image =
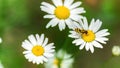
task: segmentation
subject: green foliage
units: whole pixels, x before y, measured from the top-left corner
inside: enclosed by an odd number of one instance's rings
[[[87,16],[89,21],[93,18],[95,17],[96,19],[100,18],[101,21],[102,19],[104,26],[103,24],[102,28],[106,27],[110,29],[111,35],[110,37],[111,41],[106,45],[105,45],[104,49],[96,49],[95,53],[92,54],[83,50],[78,50],[78,47],[73,45],[72,43],[72,39],[68,38],[69,30],[67,29],[63,31],[59,32],[58,27],[55,27],[47,29],[45,27],[49,20],[45,19],[44,21],[43,16],[44,12],[41,12],[39,7],[41,2],[39,1],[45,1],[43,0],[4,0],[0,0],[0,37],[4,38],[3,39],[3,43],[1,44],[0,45],[0,59],[5,67],[6,68],[43,68],[43,65],[33,65],[32,63],[28,63],[28,60],[25,59],[23,53],[22,55],[23,50],[21,46],[23,40],[27,38],[27,35],[39,33],[37,34],[45,33],[45,35],[49,38],[50,42],[55,42],[56,50],[58,50],[62,48],[66,50],[67,50],[67,52],[78,56],[74,56],[76,57],[75,65],[75,68],[114,68],[120,68],[120,57],[114,58],[112,58],[111,53],[111,48],[113,45],[120,44],[119,34],[120,34],[119,28],[120,22],[119,16],[120,14],[118,11],[120,11],[120,10],[119,6],[116,5],[117,0],[102,0],[98,9],[92,7],[83,0],[82,1],[84,2],[82,3],[86,11],[87,11],[86,14],[82,14],[86,16]],[[106,60],[106,59],[111,60],[107,62],[103,61]],[[117,5],[118,5],[120,4],[118,2]],[[96,5],[97,7],[99,6],[97,5]],[[44,0],[47,1],[49,0]],[[63,46],[66,45],[68,46]]]

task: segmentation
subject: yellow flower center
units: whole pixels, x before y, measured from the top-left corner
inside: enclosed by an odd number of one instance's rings
[[[58,6],[55,10],[54,12],[55,16],[59,19],[67,19],[70,15],[70,10],[64,6]],[[49,11],[49,10],[48,9],[48,11]]]
[[[92,32],[94,31],[88,30],[87,33],[82,33],[82,37],[84,41],[89,42],[93,41],[94,39],[95,41],[95,34]]]
[[[44,51],[44,48],[41,46],[37,45],[32,48],[32,52],[35,56],[39,56],[43,55]]]
[[[54,59],[53,64],[58,65],[59,65],[59,60],[58,59]]]

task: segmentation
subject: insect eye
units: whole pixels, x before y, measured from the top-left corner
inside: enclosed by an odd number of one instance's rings
[[[85,31],[86,34],[89,32]]]

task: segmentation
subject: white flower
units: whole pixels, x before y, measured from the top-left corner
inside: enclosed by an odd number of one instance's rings
[[[120,46],[113,46],[112,50],[112,54],[116,56],[119,56],[120,54]]]
[[[103,48],[103,47],[100,43],[106,44],[106,41],[108,41],[108,38],[104,37],[111,34],[108,32],[108,29],[105,29],[98,31],[100,28],[102,24],[102,23],[98,18],[95,22],[95,18],[94,20],[93,18],[90,24],[90,26],[88,26],[88,23],[86,18],[84,16],[83,21],[79,21],[79,24],[75,24],[74,28],[73,26],[73,31],[70,31],[71,35],[70,33],[69,37],[74,38],[76,39],[71,43],[73,43],[77,45],[77,46],[80,45],[79,49],[81,50],[82,49],[85,47],[85,48],[88,52],[89,48],[92,53],[94,52],[94,48],[92,47]]]
[[[43,64],[41,63],[46,62],[49,60],[47,59],[54,56],[54,54],[53,54],[55,50],[53,49],[56,47],[52,46],[55,44],[53,43],[48,44],[48,38],[44,38],[44,34],[40,34],[42,35],[40,37],[37,33],[35,36],[33,35],[28,36],[28,40],[26,40],[23,42],[22,43],[22,47],[25,49],[27,49],[22,53],[25,54],[25,58],[28,59],[29,62],[34,62],[32,63],[41,64],[39,63]]]
[[[2,43],[2,38],[0,38],[0,43]]]
[[[49,62],[45,64],[45,68],[72,68],[73,62],[74,62],[74,58],[71,58],[73,57],[69,54],[67,54],[64,50],[60,50],[55,54],[54,58],[52,58],[48,61]]]
[[[41,8],[41,10],[47,13],[49,13],[43,17],[45,18],[49,18],[52,20],[46,25],[46,29],[47,28],[51,27],[49,26],[53,27],[57,25],[57,23],[61,32],[64,28],[65,30],[66,25],[70,28],[72,28],[72,24],[76,22],[72,22],[75,21],[77,21],[83,17],[84,16],[79,15],[86,12],[85,11],[83,7],[79,7],[81,4],[80,0],[79,2],[77,2],[73,3],[74,0],[65,0],[63,1],[65,2],[61,2],[64,0],[53,0],[52,1],[54,5],[49,4],[49,3],[44,2],[40,3],[43,5],[39,7]]]
[[[4,68],[4,67],[1,62],[0,60],[0,68]]]

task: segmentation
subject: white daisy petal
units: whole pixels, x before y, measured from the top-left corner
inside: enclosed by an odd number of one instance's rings
[[[45,62],[49,61],[48,60],[46,57],[42,56],[36,58],[36,63],[38,64],[42,63],[40,64],[43,64],[43,60]]]
[[[103,40],[99,38],[96,38],[95,40],[101,43],[105,44],[107,43]]]
[[[44,34],[41,34],[40,38],[40,42],[39,42],[41,46],[43,44],[44,36]]]
[[[73,28],[72,21],[71,19],[68,19],[66,20],[65,21],[67,25],[69,29],[70,27],[70,29]]]
[[[36,40],[34,36],[33,35],[29,35],[31,36],[28,36],[29,40],[32,44],[32,45],[36,45]]]
[[[31,53],[31,51],[24,51],[23,54],[27,54]]]
[[[50,8],[44,6],[40,6],[41,10],[49,14],[54,14],[53,10],[50,10]],[[48,10],[49,10],[49,11],[48,12]]]
[[[65,25],[64,20],[61,20],[59,23],[59,28],[61,32],[64,28],[65,30]]]
[[[83,16],[75,14],[73,15],[71,15],[70,18],[75,21],[78,21],[83,18]]]
[[[59,28],[61,32],[63,28],[61,24],[59,22]]]
[[[72,10],[71,9],[71,14],[78,14],[85,13],[85,12],[84,8],[77,8]]]
[[[95,41],[92,42],[92,43],[95,47],[99,48],[103,48],[103,46],[99,43]]]
[[[95,34],[102,34],[107,32],[108,30],[109,29],[104,29],[99,31]]]
[[[64,30],[66,26],[65,24],[65,21],[63,20],[62,19],[61,24],[63,28]]]
[[[69,31],[70,33],[76,35],[76,32],[74,31]]]
[[[98,37],[107,36],[111,34],[107,32],[105,33],[97,36],[100,36]]]
[[[55,16],[53,15],[45,15],[44,18],[55,18]]]
[[[38,46],[39,45],[41,45],[41,44],[40,41],[41,43],[40,37],[37,33],[36,35],[36,38]]]
[[[74,27],[73,30],[74,28],[78,28],[82,29],[82,26],[75,22],[73,22],[74,24],[73,23]]]
[[[36,58],[36,61],[39,62],[39,65],[40,63],[43,64],[43,56],[40,56]]]
[[[82,44],[79,48],[81,51],[83,49],[86,43],[85,42],[83,43]]]
[[[108,41],[110,39],[103,37],[98,38],[104,41]]]
[[[53,43],[51,43],[49,44],[44,47],[46,52],[56,47],[52,46],[55,44]]]
[[[64,6],[65,6],[69,7],[73,2],[75,0],[65,0],[64,2]]]
[[[83,18],[84,25],[85,26],[83,26],[85,30],[88,30],[88,23],[86,17]]]
[[[43,47],[47,45],[46,44],[48,43],[48,38],[45,38],[45,40],[42,45]]]
[[[90,42],[89,45],[91,53],[95,52],[94,51],[94,50],[93,46]]]
[[[48,53],[44,53],[44,56],[48,58],[49,56],[49,58],[55,56],[52,54]]]
[[[46,26],[46,28],[49,28],[51,25],[53,27],[57,25],[59,21],[57,18],[53,18]]]
[[[73,3],[70,7],[70,9],[73,9],[81,5],[83,3],[81,2],[75,2],[77,3]]]
[[[27,50],[31,50],[32,46],[29,46],[28,48],[28,44],[23,42],[22,44],[23,45],[21,46]]]
[[[95,24],[94,27],[93,31],[96,32],[98,31],[102,24],[102,22],[98,19]]]
[[[78,38],[80,37],[76,35],[78,34],[74,31],[70,31],[71,34],[69,35],[68,36],[72,38]]]
[[[104,29],[99,31],[96,33],[96,36],[103,36],[101,35],[106,36],[108,36],[103,34],[107,33],[109,35],[111,34],[107,32],[108,30],[109,29]]]
[[[84,24],[82,20],[78,20],[80,21],[78,22],[81,27],[81,29],[84,29]]]
[[[56,48],[52,45],[55,45],[53,43],[47,44],[48,42],[48,37],[47,39],[46,37],[44,41],[44,33],[43,35],[42,33],[40,37],[37,33],[35,36],[33,35],[28,36],[28,38],[30,41],[30,42],[27,40],[26,40],[22,43],[22,47],[25,49],[26,49],[23,53],[26,59],[28,59],[28,61],[33,63],[33,64],[37,63],[35,64],[41,64],[39,63],[43,64],[43,62],[47,62],[49,57],[51,57],[55,55],[53,54],[55,50],[53,49]]]
[[[89,43],[86,43],[85,49],[86,49],[87,52],[90,48]]]
[[[80,41],[75,44],[77,45],[81,45],[84,41],[81,39],[78,40]]]
[[[51,50],[55,48],[53,45],[50,49],[49,47],[47,51],[46,49],[46,53],[54,53],[55,51],[56,50]]]
[[[72,43],[74,44],[80,41],[80,39],[75,39]]]
[[[62,0],[58,0],[59,5],[58,3],[58,5],[62,6],[63,5]]]
[[[95,22],[95,21],[94,17],[91,21],[89,28],[89,30],[93,30]]]
[[[43,58],[43,59],[46,63],[48,60],[48,59],[44,57]]]
[[[51,10],[55,10],[55,7],[52,5],[46,2],[45,2],[40,3],[44,6],[45,6],[51,9]]]
[[[27,40],[26,39],[23,43],[22,41],[22,47],[26,49],[27,50],[32,50],[30,49],[34,46]]]
[[[62,0],[52,0],[55,6],[62,6]]]
[[[73,35],[68,35],[69,37],[74,38],[79,38],[79,36]]]

